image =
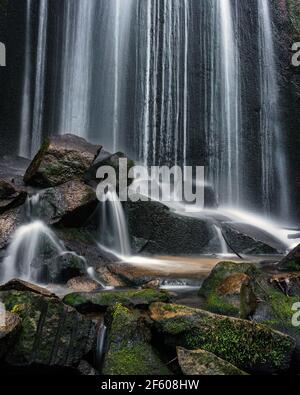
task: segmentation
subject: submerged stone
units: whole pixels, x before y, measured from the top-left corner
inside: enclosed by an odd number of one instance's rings
[[[163,339],[166,344],[172,347],[180,346],[192,350],[202,349],[212,353],[239,368],[248,372],[271,373],[276,373],[287,370],[290,366],[293,353],[295,349],[295,342],[291,337],[271,329],[266,326],[244,320],[217,315],[206,311],[172,304],[155,303],[150,306],[150,316],[154,323],[154,328]]]

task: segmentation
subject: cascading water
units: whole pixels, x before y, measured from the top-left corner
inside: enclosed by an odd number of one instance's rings
[[[20,278],[29,281],[36,282],[40,282],[42,278],[42,274],[38,266],[34,265],[36,259],[40,259],[43,254],[43,250],[49,246],[59,254],[63,253],[64,249],[63,246],[52,231],[41,221],[35,221],[33,222],[19,227],[13,236],[12,241],[8,249],[6,257],[3,262],[2,267],[3,272],[1,277],[4,283],[14,278]]]
[[[261,170],[263,207],[266,214],[270,214],[272,207],[272,200],[275,193],[278,193],[279,199],[279,205],[278,210],[282,220],[288,220],[289,216],[289,202],[288,197],[289,193],[285,153],[283,143],[283,136],[284,132],[280,117],[279,94],[279,88],[273,34],[271,13],[269,0],[258,0],[259,41],[260,81],[260,97],[261,103],[260,122],[262,146],[262,166]]]
[[[45,89],[46,55],[47,29],[48,13],[48,0],[40,0],[38,15],[38,30],[36,54],[34,68],[35,66],[35,78],[32,82],[32,68],[31,60],[32,40],[31,22],[32,4],[32,0],[27,0],[26,5],[26,23],[25,46],[26,51],[25,56],[25,60],[23,82],[22,103],[20,125],[20,132],[19,155],[26,157],[33,157],[41,146],[42,140],[42,133],[44,113]],[[34,90],[32,94],[32,83],[34,84]]]
[[[97,4],[97,0],[82,0],[80,1],[64,1],[64,7],[65,21],[63,33],[62,54],[62,93],[60,99],[60,109],[58,127],[57,133],[62,134],[68,132],[87,138],[89,124],[90,93],[92,86],[92,61],[91,63],[95,10]]]
[[[100,243],[106,248],[114,252],[123,256],[130,256],[131,252],[129,236],[128,231],[127,224],[123,208],[121,203],[116,192],[114,191],[108,191],[105,196],[106,200],[102,204],[102,208],[100,216],[100,228],[101,234]]]
[[[206,134],[208,137],[208,149],[210,153],[208,168],[208,179],[213,185],[219,201],[223,204],[240,204],[240,192],[242,185],[242,181],[240,178],[240,170],[243,165],[240,153],[241,149],[239,145],[241,130],[239,115],[240,98],[239,83],[239,55],[235,32],[231,1],[229,0],[218,0],[213,3],[213,12],[212,16],[214,29],[214,39],[218,43],[216,47],[212,49],[211,79],[210,100],[211,101],[209,130]],[[216,26],[220,26],[219,33]]]
[[[259,31],[259,51],[257,58],[259,65],[254,72],[253,82],[260,91],[261,107],[259,135],[254,143],[250,142],[249,129],[247,116],[249,99],[245,87],[241,35],[241,10],[245,7],[234,0],[207,0],[200,2],[188,0],[79,0],[75,1],[63,0],[56,4],[55,12],[49,12],[55,5],[46,0],[39,1],[36,29],[33,29],[32,0],[27,0],[26,25],[26,49],[21,116],[20,154],[32,157],[41,141],[43,129],[47,133],[75,133],[112,151],[122,150],[147,165],[157,164],[206,165],[207,182],[211,184],[221,205],[252,209],[263,200],[264,211],[287,216],[289,209],[287,165],[283,147],[282,124],[279,115],[279,98],[270,2],[266,0],[257,0],[258,18],[249,18],[249,26],[254,31]],[[247,144],[260,145],[251,163],[247,158]],[[55,41],[47,40],[47,31],[57,32]],[[253,184],[247,174],[259,175],[260,179]],[[275,185],[280,185],[278,196],[274,199]],[[257,182],[262,184],[262,192],[256,193]],[[38,40],[33,39],[34,30],[39,31]],[[45,84],[49,95],[45,98]],[[54,61],[48,59],[48,50]],[[32,48],[36,40],[37,48]],[[248,172],[248,166],[254,167]]]

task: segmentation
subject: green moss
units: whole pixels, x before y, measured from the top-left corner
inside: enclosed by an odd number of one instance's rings
[[[280,291],[270,287],[266,295],[265,299],[269,304],[271,308],[271,316],[266,320],[261,323],[265,323],[264,324],[276,329],[281,330],[288,333],[292,334],[300,335],[300,327],[294,327],[292,324],[292,318],[293,314],[292,308],[293,304],[299,302],[299,297],[294,297],[286,296]]]
[[[170,302],[170,297],[166,292],[153,289],[145,289],[143,290],[137,290],[115,291],[105,291],[94,293],[76,293],[70,294],[65,297],[63,301],[67,304],[74,307],[79,308],[83,305],[87,304],[91,304],[99,307],[104,309],[117,303],[121,303],[127,306],[146,306],[156,301],[166,302]]]
[[[289,261],[284,264],[284,271],[293,272],[299,272],[300,270],[300,263],[296,261]]]
[[[239,308],[235,306],[229,302],[226,301],[225,298],[220,297],[217,293],[212,292],[208,297],[204,305],[204,308],[209,311],[219,314],[237,317],[239,316]]]
[[[137,344],[130,347],[130,346],[122,348],[119,350],[110,350],[107,356],[107,362],[104,369],[104,374],[113,375],[169,375],[170,371],[163,364],[159,363],[157,358],[148,344]]]
[[[299,40],[300,30],[300,9],[298,0],[287,0],[288,13],[290,22],[291,23],[295,39]]]
[[[171,346],[181,346],[191,350],[202,349],[212,353],[238,367],[242,369],[251,370],[274,371],[279,370],[283,367],[286,368],[295,344],[293,339],[278,332],[272,331],[264,325],[251,323],[248,321],[232,318],[211,314],[201,310],[185,308],[185,316],[181,307],[179,307],[178,315],[168,314],[168,309],[158,304],[157,308],[152,309],[152,318],[155,322],[155,328],[164,335],[166,342]]]
[[[118,303],[109,310],[109,330],[108,341],[109,347],[105,359],[104,369],[103,373],[111,375],[143,375],[170,374],[169,370],[161,361],[149,342],[151,336],[150,331],[140,313],[134,310],[133,311],[119,303]]]

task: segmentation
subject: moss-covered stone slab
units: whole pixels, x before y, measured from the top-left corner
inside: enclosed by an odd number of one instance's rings
[[[18,315],[8,311],[3,311],[0,308],[0,359],[4,358],[8,351],[14,344],[17,340],[17,337],[20,330],[21,325],[21,321]]]
[[[217,315],[203,310],[190,308],[173,304],[155,303],[150,306],[150,316],[154,323],[154,327],[169,346],[181,346],[191,350],[200,349],[210,352],[238,367],[240,369],[250,372],[274,373],[283,371],[289,368],[292,356],[295,349],[295,341],[290,337],[267,327],[263,325],[254,323],[244,320]]]
[[[170,374],[169,370],[162,362],[159,357],[150,344],[151,337],[151,333],[145,321],[145,318],[136,311],[133,311],[118,303],[109,311],[108,336],[108,346],[104,361],[103,374],[112,375],[165,375]]]
[[[186,375],[246,375],[246,373],[237,368],[231,364],[225,361],[213,354],[204,350],[188,350],[182,347],[177,347],[178,362],[182,371]]]
[[[205,309],[218,314],[226,315],[236,317],[240,317],[240,294],[242,285],[250,280],[250,278],[260,273],[259,269],[254,264],[245,262],[221,262],[215,266],[211,273],[204,281],[199,291],[199,296],[205,297]]]
[[[7,310],[19,315],[21,319],[21,329],[16,343],[9,351],[6,356],[6,361],[12,365],[20,365],[25,366],[33,363],[42,365],[62,367],[71,367],[76,366],[83,357],[92,349],[95,339],[95,327],[92,321],[82,316],[74,309],[65,305],[58,298],[46,297],[32,292],[8,291],[1,291],[0,298],[5,305]]]
[[[82,138],[70,134],[66,134],[62,136],[54,136],[46,139],[41,148],[29,166],[24,176],[24,182],[29,185],[46,188],[59,185],[75,179],[82,179],[85,173],[101,150],[101,146],[91,144]]]
[[[105,310],[109,307],[117,303],[120,303],[126,306],[137,307],[145,307],[156,301],[165,302],[170,302],[170,297],[167,292],[161,290],[151,289],[141,289],[143,290],[129,289],[131,290],[110,291],[106,291],[86,293],[72,293],[67,295],[63,298],[64,303],[73,307],[82,312],[89,311],[94,311]]]

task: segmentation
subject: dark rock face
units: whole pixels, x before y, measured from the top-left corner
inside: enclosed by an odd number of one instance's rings
[[[150,344],[151,337],[151,333],[143,317],[138,312],[130,310],[120,304],[117,304],[111,309],[108,326],[109,333],[108,340],[108,349],[105,358],[103,370],[103,374],[112,375],[167,375],[171,373],[166,366],[162,363]]]
[[[49,283],[60,283],[64,284],[73,278],[86,275],[87,268],[85,259],[77,255],[72,252],[66,252],[66,253],[59,255],[50,256],[49,259],[43,259],[42,262],[38,259],[34,262],[42,273],[45,280]]]
[[[150,308],[150,317],[154,321],[156,330],[160,336],[164,339],[165,343],[172,347],[181,346],[191,350],[200,349],[210,352],[227,361],[241,369],[250,372],[274,373],[286,370],[289,368],[295,347],[295,342],[292,338],[274,330],[270,329],[266,326],[249,322],[249,321],[212,314],[202,310],[190,308],[182,306],[158,303],[154,303]]]
[[[178,255],[186,255],[201,254],[209,242],[214,236],[211,228],[206,221],[199,219],[177,215],[177,214],[170,211],[167,207],[160,203],[151,201],[147,202],[140,201],[136,202],[128,201],[125,205],[125,211],[127,216],[129,232],[132,239],[132,247],[136,252],[137,248],[144,253],[155,254]],[[137,239],[141,242],[137,244]]]
[[[38,153],[31,163],[25,174],[24,178],[25,184],[41,187],[49,187],[59,185],[74,179],[82,179],[86,171],[92,164],[102,147],[90,144],[85,140],[79,137],[69,134],[61,136],[54,136],[46,140]]]
[[[54,188],[50,188],[42,191],[39,196],[39,210],[38,217],[49,224],[54,224],[60,222],[65,226],[76,227],[84,225],[95,210],[97,206],[97,198],[93,189],[82,182],[77,180],[73,180]]]
[[[104,311],[109,307],[115,305],[116,303],[120,303],[126,306],[133,307],[147,307],[152,303],[157,301],[164,302],[170,301],[170,296],[164,291],[152,289],[146,289],[142,290],[130,289],[132,290],[112,291],[107,291],[84,293],[74,293],[66,295],[63,299],[64,303],[73,307],[82,312],[87,311]]]
[[[4,318],[5,324],[3,327],[0,323],[0,359],[3,359],[6,355],[10,348],[15,342],[17,338],[21,326],[21,322],[20,318],[16,314],[9,312],[5,312],[5,316],[0,310],[0,318]]]
[[[263,231],[252,226],[246,224],[230,223],[222,223],[222,231],[225,238],[228,243],[233,249],[234,251],[244,255],[261,255],[284,254],[286,251],[286,247],[280,241]]]
[[[65,305],[57,299],[43,296],[29,292],[11,291],[1,291],[0,296],[8,311],[12,311],[16,313],[20,316],[22,323],[22,327],[16,342],[6,355],[6,362],[11,365],[25,366],[33,364],[62,367],[71,367],[76,366],[85,355],[92,349],[95,338],[95,328],[92,321],[83,317],[73,309]]]
[[[10,209],[12,209],[24,204],[27,197],[27,192],[22,190],[18,190],[13,184],[6,180],[0,179],[0,214]]]
[[[225,361],[213,354],[203,350],[195,350],[191,351],[181,347],[177,347],[177,351],[178,361],[182,371],[186,375],[246,375],[246,373],[237,368],[231,364]]]

